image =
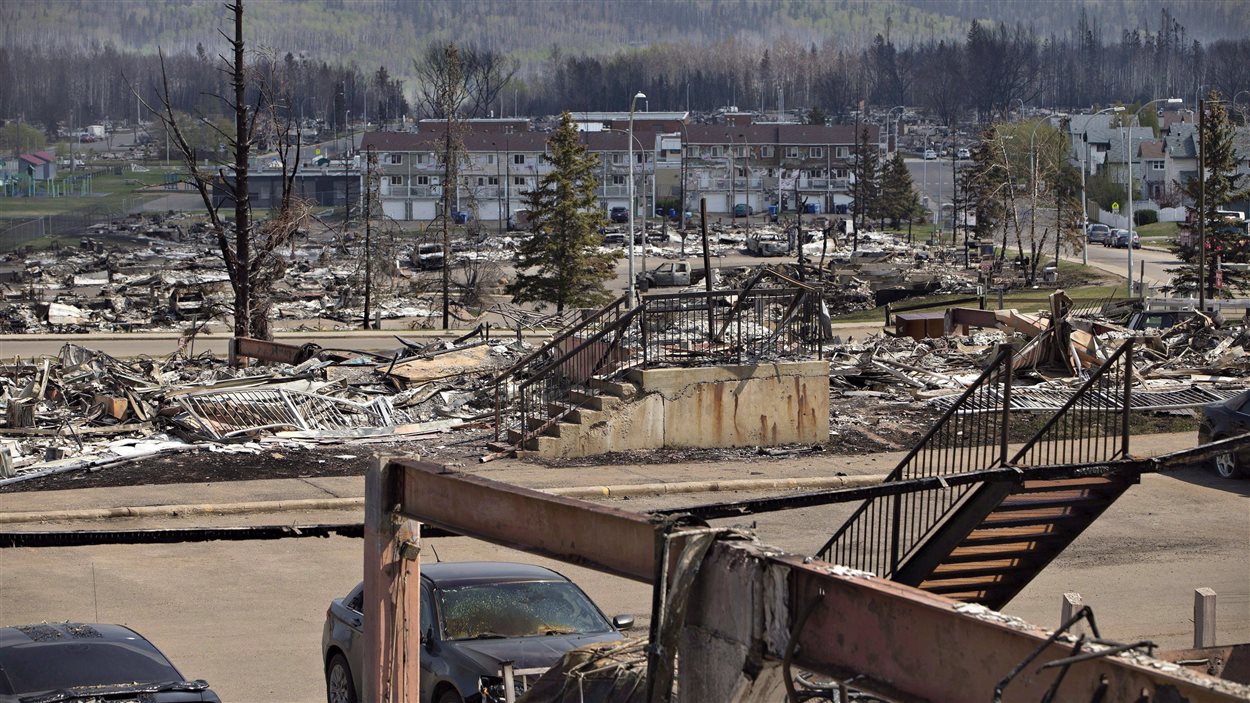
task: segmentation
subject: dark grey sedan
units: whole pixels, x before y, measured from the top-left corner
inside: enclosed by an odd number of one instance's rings
[[[188,681],[153,644],[129,628],[113,624],[44,623],[33,625],[0,628],[0,703],[46,703],[76,701],[145,701],[153,703],[221,702],[203,680]]]
[[[497,703],[503,700],[502,663],[511,662],[515,671],[544,670],[556,663],[565,652],[582,645],[623,639],[619,631],[633,626],[632,616],[618,616],[610,622],[581,589],[559,573],[538,566],[500,562],[447,562],[421,565],[420,621],[423,632],[420,647],[420,690],[422,703]],[[327,613],[322,644],[329,703],[356,703],[361,700],[363,582],[341,599],[334,599]],[[519,681],[518,694],[525,688]]]
[[[1234,396],[1230,400],[1215,403],[1205,406],[1198,433],[1199,445],[1234,437],[1250,432],[1250,391],[1246,391]],[[1214,468],[1221,477],[1230,479],[1250,477],[1250,446],[1242,449],[1230,451],[1216,456],[1213,460]]]

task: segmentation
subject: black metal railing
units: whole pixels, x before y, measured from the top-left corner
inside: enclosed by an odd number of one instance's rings
[[[623,295],[597,310],[585,310],[581,318],[558,333],[549,341],[533,352],[529,354],[495,377],[494,381],[496,406],[495,411],[495,439],[499,439],[505,428],[503,420],[504,405],[507,400],[509,387],[541,374],[543,369],[549,367],[552,359],[560,356],[569,349],[577,346],[584,340],[596,335],[604,329],[617,323],[622,315],[628,313],[627,296]]]
[[[1011,386],[1012,348],[1003,344],[989,365],[903,459],[887,478],[886,482],[946,476],[983,470],[1005,465],[1007,457],[1008,412]],[[866,500],[818,552],[820,559],[866,571],[888,578],[962,500],[977,484],[961,484],[938,490],[921,491]],[[998,408],[996,412],[983,412],[988,407]]]
[[[1010,460],[1011,466],[1032,466],[1107,462],[1129,456],[1129,425],[1132,402],[1133,355],[1134,339],[1128,339],[1102,364],[1095,370],[1080,388]]]
[[[687,292],[645,295],[634,308],[627,308],[623,297],[581,320],[495,378],[496,438],[513,429],[510,443],[516,446],[541,433],[604,391],[591,380],[609,380],[628,369],[678,365],[697,366],[757,363],[761,360],[821,356],[826,326],[818,290],[767,271],[755,277],[744,290]],[[756,285],[768,277],[788,285],[777,289]]]
[[[756,363],[764,359],[820,356],[823,339],[819,294],[804,288],[757,288],[749,291],[715,291],[649,295],[644,297],[640,323],[644,362],[647,366],[670,365],[710,365]]]

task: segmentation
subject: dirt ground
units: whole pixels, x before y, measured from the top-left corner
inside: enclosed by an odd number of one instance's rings
[[[352,444],[263,449],[252,453],[213,452],[203,449],[166,454],[96,470],[81,470],[0,486],[0,493],[137,485],[365,475],[374,453],[411,456],[456,466],[477,463],[493,433],[475,430],[450,433],[420,440],[371,444]],[[736,461],[765,462],[816,454],[855,455],[910,449],[939,415],[937,409],[918,403],[883,402],[873,397],[836,397],[831,404],[830,440],[817,446],[795,445],[768,448],[666,449],[624,452],[574,459],[529,459],[540,466],[575,467],[618,464],[659,465],[686,462]],[[1188,411],[1171,414],[1134,414],[1130,428],[1133,435],[1197,431],[1197,415]],[[1026,441],[1046,419],[1021,413],[1014,416],[1008,439],[1013,442]]]

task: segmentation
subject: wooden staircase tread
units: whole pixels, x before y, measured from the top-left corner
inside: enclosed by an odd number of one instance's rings
[[[1082,478],[1059,479],[1025,480],[1022,485],[1024,492],[1046,492],[1085,489],[1096,489],[1120,486],[1124,484],[1123,480],[1103,477],[1084,477]]]
[[[1069,507],[1083,507],[1109,504],[1110,502],[1106,497],[1098,495],[1076,495],[1072,496],[1065,494],[1058,495],[1052,494],[1015,494],[1005,499],[991,514],[1002,512],[1015,512],[1032,509],[1043,509]]]
[[[926,582],[937,581],[945,581],[955,579],[980,576],[1005,576],[1015,573],[1020,567],[1027,566],[1027,562],[1022,562],[1018,560],[1000,560],[994,561],[940,565],[935,571],[926,578]]]
[[[1040,547],[1036,542],[1029,542],[1029,546],[1023,547],[996,545],[990,545],[963,547],[958,547],[944,560],[943,564],[980,562],[985,560],[1004,559],[1022,559],[1032,557],[1039,551]]]

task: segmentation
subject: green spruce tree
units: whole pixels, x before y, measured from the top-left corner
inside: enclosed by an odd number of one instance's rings
[[[569,112],[562,114],[560,126],[547,142],[553,169],[538,181],[537,186],[523,195],[534,235],[518,248],[515,258],[517,277],[506,289],[516,303],[555,304],[558,313],[569,307],[589,307],[605,304],[614,297],[603,284],[614,276],[614,262],[620,257],[620,253],[605,253],[598,250],[604,218],[598,204],[596,172],[599,158],[587,152]]]
[[[855,181],[853,189],[854,197],[853,210],[856,223],[856,232],[860,231],[868,219],[875,219],[879,216],[881,199],[880,156],[878,144],[870,141],[868,127],[863,127],[855,147],[855,159],[852,170]]]
[[[1205,227],[1206,255],[1204,276],[1208,297],[1234,297],[1250,289],[1250,275],[1240,271],[1219,269],[1218,264],[1250,263],[1250,248],[1244,223],[1234,223],[1218,212],[1229,203],[1245,198],[1250,192],[1243,174],[1238,174],[1238,159],[1234,146],[1235,128],[1216,92],[1212,91],[1207,103],[1200,148],[1206,171],[1204,211],[1198,211],[1203,189],[1196,175],[1182,186],[1184,194],[1194,203],[1189,208],[1192,221],[1202,220]],[[1177,244],[1173,248],[1183,265],[1173,270],[1172,289],[1196,293],[1199,280],[1198,268],[1199,251],[1196,225],[1194,235],[1186,245]]]
[[[910,218],[912,212],[920,208],[919,199],[914,187],[914,183],[901,152],[896,151],[894,155],[886,164],[882,171],[881,184],[880,209],[884,217],[890,220],[892,228],[897,229],[901,220]]]

